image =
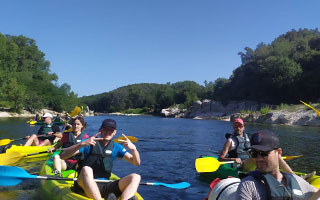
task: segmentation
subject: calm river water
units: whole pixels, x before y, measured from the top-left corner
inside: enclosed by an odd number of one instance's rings
[[[115,161],[113,172],[121,177],[133,172],[141,175],[144,182],[156,182],[175,183],[185,181],[190,183],[191,187],[183,190],[173,189],[157,186],[140,186],[138,191],[146,200],[163,199],[173,200],[183,199],[190,200],[205,199],[209,190],[208,183],[202,182],[198,179],[194,164],[195,159],[201,155],[217,155],[222,148],[225,141],[224,133],[232,132],[232,123],[221,121],[164,118],[149,116],[96,116],[85,118],[89,125],[86,130],[89,135],[96,133],[103,119],[107,118],[111,118],[117,121],[118,125],[118,133],[116,137],[123,133],[136,137],[140,140],[136,145],[140,153],[142,162],[140,167],[132,166],[124,161]],[[278,134],[283,147],[284,155],[298,155],[303,154],[304,156],[295,160],[289,161],[289,165],[296,171],[307,172],[314,170],[320,175],[320,158],[319,154],[320,128],[276,125],[256,124],[246,123],[246,132],[249,134],[261,129],[268,129],[272,130]],[[28,119],[14,118],[8,119],[0,119],[0,137],[13,139],[23,137],[29,134],[34,133],[40,128],[38,126],[30,127],[24,122]],[[29,180],[13,187],[0,187],[0,199],[46,199],[37,195],[38,185],[38,180]],[[42,163],[40,162],[29,162],[26,161],[15,164],[25,169],[30,173],[37,174]]]

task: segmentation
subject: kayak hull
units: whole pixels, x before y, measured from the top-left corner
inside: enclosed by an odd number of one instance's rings
[[[40,185],[41,183],[40,190],[40,195],[46,196],[46,200],[52,199],[53,200],[87,200],[90,199],[82,195],[76,193],[71,190],[73,186],[74,182],[72,181],[65,181],[49,180],[51,181],[45,180],[41,180]],[[53,163],[51,159],[50,159],[46,162],[45,162],[41,169],[40,174],[40,175],[45,176],[53,176],[52,171],[52,167]],[[67,176],[73,178],[74,178],[74,170],[67,170],[69,171],[62,172],[63,176]],[[110,180],[116,180],[120,178],[113,174],[112,174],[110,178]],[[135,195],[138,200],[143,200],[143,199],[137,192]]]
[[[10,148],[6,149],[6,152],[17,152],[23,155],[29,154],[36,153],[44,151],[46,151],[52,147],[53,147],[53,145],[49,146],[30,146],[16,145],[12,145]],[[41,154],[40,154],[29,156],[27,157],[46,157],[52,154],[48,153],[43,153]]]

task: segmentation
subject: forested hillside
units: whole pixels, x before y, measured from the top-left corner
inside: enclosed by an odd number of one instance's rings
[[[297,31],[293,30],[276,38],[269,44],[261,43],[254,49],[247,47],[239,55],[242,61],[241,65],[237,67],[229,78],[219,78],[213,82],[209,80],[200,85],[192,80],[165,84],[144,83],[125,86],[106,93],[83,97],[79,99],[68,84],[57,85],[58,76],[50,70],[50,62],[45,59],[45,54],[38,49],[35,40],[21,36],[0,35],[0,107],[18,111],[24,108],[30,111],[34,111],[46,107],[58,111],[64,110],[69,111],[79,104],[86,104],[92,109],[99,112],[116,112],[139,108],[144,112],[159,113],[162,108],[166,108],[179,103],[182,108],[188,108],[196,100],[208,99],[217,100],[227,104],[230,100],[251,100],[261,103],[277,104],[284,103],[299,103],[299,99],[315,102],[320,99],[320,34],[317,29],[313,30],[302,29]]]
[[[45,59],[45,54],[38,49],[35,40],[21,36],[2,35],[0,32],[0,107],[4,108],[8,108],[18,113],[23,108],[33,111],[46,107],[58,111],[64,110],[69,111],[73,109],[75,105],[79,104],[77,96],[71,91],[71,87],[67,84],[57,85],[58,76],[50,71],[50,62]]]
[[[87,104],[96,111],[103,112],[110,112],[121,111],[133,108],[146,108],[143,110],[152,110],[157,113],[162,108],[166,108],[175,104],[181,104],[183,108],[190,106],[193,101],[206,98],[220,101],[226,103],[231,100],[251,100],[261,103],[277,104],[284,103],[294,103],[298,104],[300,99],[316,102],[320,97],[320,54],[320,34],[318,30],[312,30],[302,29],[297,31],[293,30],[276,38],[271,44],[259,43],[255,49],[245,47],[245,52],[240,52],[242,64],[235,69],[229,78],[218,78],[214,83],[205,81],[204,87],[192,81],[187,81],[170,84],[138,84],[130,85],[105,93],[81,98],[81,102]]]

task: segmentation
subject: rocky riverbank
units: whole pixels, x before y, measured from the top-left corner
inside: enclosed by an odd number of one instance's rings
[[[34,118],[36,114],[39,114],[40,116],[44,113],[50,113],[55,117],[58,113],[62,115],[62,117],[65,113],[66,112],[61,113],[51,110],[47,109],[43,109],[35,113],[31,113],[25,110],[22,110],[21,113],[17,113],[6,111],[8,110],[2,109],[4,110],[0,110],[0,118],[18,117],[30,118]],[[83,116],[94,116],[94,112],[90,110],[88,111],[82,112]]]
[[[201,119],[214,119],[228,121],[232,121],[236,117],[241,117],[244,121],[249,122],[261,123],[276,124],[292,125],[307,126],[313,126],[320,127],[320,119],[318,115],[313,111],[309,109],[303,105],[295,105],[287,106],[287,108],[281,109],[275,109],[276,106],[269,106],[270,110],[266,113],[261,114],[261,108],[267,105],[260,105],[254,102],[250,101],[235,102],[231,102],[227,105],[222,105],[220,102],[208,100],[196,101],[190,109],[179,109],[179,105],[174,106],[174,107],[162,110],[162,115],[166,117],[186,118]]]

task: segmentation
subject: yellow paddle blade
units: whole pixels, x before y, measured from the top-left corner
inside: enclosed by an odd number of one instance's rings
[[[64,131],[65,132],[72,132],[73,130],[74,129],[70,128]]]
[[[313,111],[317,113],[320,118],[320,112],[316,109],[310,105],[300,100],[300,102],[312,109]]]
[[[136,137],[132,136],[125,136],[132,142],[138,142],[138,139]],[[124,136],[120,136],[122,137],[119,137],[113,140],[115,141],[113,142],[120,143],[122,142],[118,140],[125,140]]]
[[[220,166],[221,164],[225,164],[223,162],[219,162],[216,158],[210,157],[205,157],[201,158],[197,158],[195,161],[195,165],[197,172],[213,172],[217,170]]]
[[[283,156],[281,157],[285,160],[290,160],[304,156],[302,155],[298,155],[296,156]]]
[[[14,163],[20,160],[23,156],[24,155],[22,155],[18,152],[11,152],[11,151],[6,153],[0,154],[0,165],[9,165]]]
[[[33,125],[37,123],[37,121],[36,121],[30,121],[30,123],[28,124]]]
[[[70,115],[70,117],[72,117],[76,116],[81,112],[81,108],[77,106],[77,107],[74,108],[74,109]]]
[[[0,142],[0,146],[6,145],[13,141],[14,140],[6,139],[1,139]]]

